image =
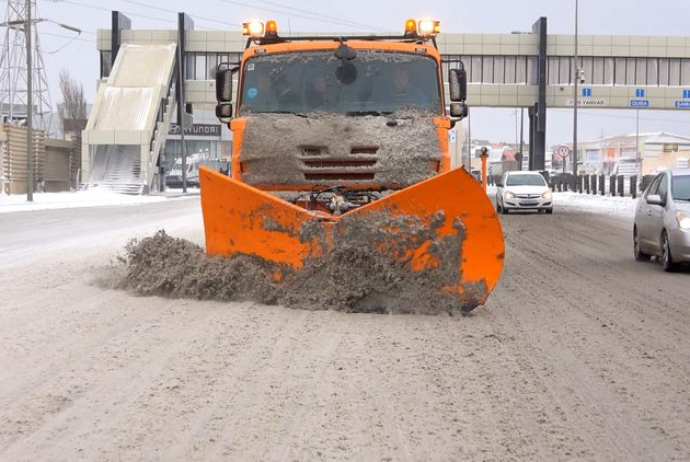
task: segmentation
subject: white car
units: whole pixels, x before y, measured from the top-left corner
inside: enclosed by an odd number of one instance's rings
[[[552,214],[553,210],[553,201],[552,192],[545,179],[539,172],[531,171],[516,171],[505,173],[499,183],[497,183],[496,203],[498,212],[505,214],[512,210],[536,210],[542,213]]]

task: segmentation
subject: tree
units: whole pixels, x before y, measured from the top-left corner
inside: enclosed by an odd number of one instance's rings
[[[59,112],[63,133],[65,135],[70,134],[80,136],[82,130],[86,127],[88,115],[87,103],[82,85],[72,78],[68,70],[64,69],[60,72],[59,80],[59,84],[63,99],[62,103],[59,107]]]

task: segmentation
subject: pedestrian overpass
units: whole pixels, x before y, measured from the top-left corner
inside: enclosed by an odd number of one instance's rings
[[[469,107],[528,108],[531,151],[530,169],[544,169],[546,145],[547,108],[568,108],[574,105],[573,89],[576,70],[580,68],[578,105],[588,108],[690,110],[690,37],[585,35],[578,36],[578,62],[575,58],[575,36],[547,34],[547,18],[540,18],[528,33],[494,34],[440,34],[437,39],[440,51],[454,67],[459,59],[464,63],[469,82]],[[125,62],[130,46],[151,47],[179,47],[183,58],[180,64],[184,84],[175,89],[176,61],[175,52],[159,69],[165,83],[156,98],[141,103],[137,110],[160,114],[157,118],[148,117],[140,141],[140,159],[148,169],[145,177],[136,177],[144,190],[150,186],[158,157],[153,150],[164,143],[175,97],[194,107],[211,107],[215,105],[215,70],[218,63],[238,60],[245,47],[246,39],[239,31],[195,30],[193,19],[183,13],[178,13],[178,28],[174,30],[139,30],[131,28],[131,20],[115,10],[112,14],[112,29],[98,31],[97,47],[100,53],[101,87],[109,85],[113,73],[119,78],[131,71]],[[109,156],[124,156],[112,148],[100,148],[110,135],[115,145],[120,134],[115,129],[111,135],[94,134],[93,114],[84,136],[83,172],[90,178],[99,173],[95,165],[99,160],[99,153],[109,151]],[[107,92],[99,91],[95,105],[99,107]],[[129,132],[130,141],[136,136]],[[307,35],[335,35],[313,33]]]

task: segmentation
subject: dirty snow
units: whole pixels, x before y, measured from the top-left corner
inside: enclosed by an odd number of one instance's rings
[[[5,215],[0,220],[0,461],[270,460],[665,461],[690,461],[690,338],[690,272],[665,273],[658,264],[634,262],[628,219],[565,204],[553,215],[501,217],[507,240],[506,270],[486,306],[471,316],[397,316],[294,310],[249,303],[142,297],[92,284],[96,271],[132,236],[146,236],[159,226],[182,238],[203,242],[200,202],[190,200],[111,209],[97,208]]]

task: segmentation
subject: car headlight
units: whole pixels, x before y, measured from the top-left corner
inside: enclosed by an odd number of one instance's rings
[[[552,198],[552,193],[549,189],[542,194],[542,198],[548,199]]]
[[[505,198],[507,199],[511,199],[515,198],[515,194],[509,191],[506,191],[505,194]]]
[[[676,212],[675,216],[678,223],[680,229],[684,231],[690,231],[690,213],[682,211],[678,211],[680,212]]]

